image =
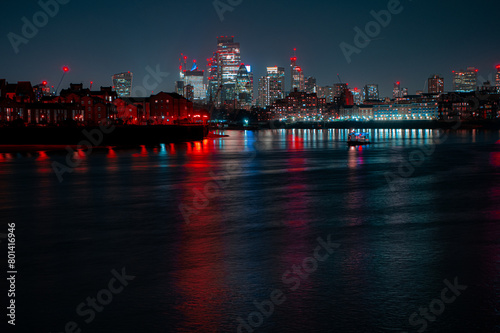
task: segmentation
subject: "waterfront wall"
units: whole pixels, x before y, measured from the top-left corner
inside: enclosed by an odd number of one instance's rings
[[[291,129],[295,128],[300,129],[323,129],[321,128],[346,129],[360,128],[367,129],[477,129],[481,128],[486,129],[500,129],[500,121],[445,121],[410,120],[406,121],[345,121],[323,122],[297,122],[293,123],[275,122],[261,127],[265,128],[278,129],[282,128]]]
[[[75,145],[85,140],[92,142],[91,140],[99,141],[99,146],[114,145],[138,145],[195,141],[202,140],[207,134],[205,126],[199,125],[189,125],[183,126],[172,125],[168,126],[125,126],[107,127],[103,129],[96,127],[0,127],[0,145]]]

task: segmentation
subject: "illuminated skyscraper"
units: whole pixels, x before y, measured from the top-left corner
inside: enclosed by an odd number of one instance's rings
[[[305,80],[303,71],[301,67],[297,65],[297,57],[294,55],[291,59],[290,57],[291,63],[291,92],[292,92],[296,89],[298,90],[297,91],[301,92],[305,91]],[[294,49],[295,53],[296,49]]]
[[[428,93],[437,94],[444,93],[444,78],[443,78],[438,75],[432,75],[428,80]]]
[[[378,85],[376,84],[366,84],[364,88],[364,100],[379,100],[379,92]]]
[[[285,69],[281,67],[267,67],[267,76],[269,80],[269,106],[276,100],[285,98]]]
[[[285,69],[281,67],[267,67],[267,75],[259,79],[258,96],[258,102],[259,106],[264,107],[272,105],[275,101],[279,99],[283,99],[285,94],[284,90],[285,88]]]
[[[267,106],[268,94],[268,85],[269,81],[266,76],[261,76],[263,77],[260,77],[258,82],[257,99],[257,105],[260,107],[265,107]]]
[[[192,86],[192,92],[193,100],[197,101],[201,101],[205,99],[206,95],[206,91],[204,83],[204,71],[198,69],[196,62],[194,59],[192,69],[188,71],[189,70],[184,70],[183,74],[184,78],[184,87]],[[186,94],[182,95],[186,97],[187,99]]]
[[[209,83],[208,92],[209,98],[214,98],[219,86],[223,86],[218,97],[217,104],[234,101],[237,98],[236,93],[236,78],[241,64],[240,45],[239,43],[234,42],[234,37],[221,36],[217,38],[217,50],[214,54],[213,58],[207,59],[209,63]]]
[[[112,76],[113,87],[114,91],[116,91],[118,96],[121,97],[130,97],[132,92],[132,84],[133,74],[130,72],[126,72],[122,73],[116,74]]]
[[[218,71],[217,56],[215,52],[213,57],[207,59],[207,71],[208,75],[207,80],[207,101],[212,102],[217,102],[215,97],[220,85],[218,77]]]
[[[458,71],[453,71],[453,86],[455,92],[472,92],[476,90],[477,82],[477,74],[478,70],[473,67],[468,67],[466,71],[462,70]]]
[[[239,103],[241,108],[249,109],[252,105],[253,97],[253,75],[251,70],[251,66],[246,66],[241,63],[236,79],[237,99]]]

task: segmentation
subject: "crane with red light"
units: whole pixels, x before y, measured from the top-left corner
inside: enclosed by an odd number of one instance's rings
[[[62,68],[63,73],[59,83],[55,92],[56,92],[56,96],[57,94],[57,93],[62,82],[66,73],[69,72],[69,67],[65,66],[64,66]]]
[[[343,85],[343,83],[339,74],[338,72],[337,74],[338,79],[341,85],[342,83]]]

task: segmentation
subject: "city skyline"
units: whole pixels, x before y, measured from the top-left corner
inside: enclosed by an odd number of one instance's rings
[[[440,88],[439,92],[461,92],[474,91],[479,88],[488,83],[493,86],[500,87],[500,64],[494,66],[496,72],[489,73],[486,78],[480,74],[478,68],[469,65],[465,71],[461,69],[452,71],[452,76],[449,83],[441,74],[431,74],[426,77],[423,89],[412,91],[406,87],[401,87],[402,81],[392,82],[392,94],[384,95],[380,93],[386,87],[378,88],[382,85],[376,83],[378,95],[381,100],[385,98],[395,98],[410,95],[417,95],[423,92],[429,92],[429,86],[434,78],[440,78]],[[294,57],[291,60],[292,73],[287,76],[285,71],[284,73],[285,81],[292,82],[292,86],[288,91],[285,84],[283,92],[285,94],[292,92],[291,88],[306,92],[309,88],[305,84],[310,78],[316,83],[316,77],[312,75],[304,75],[304,71],[301,67],[294,65],[298,58]],[[210,99],[200,96],[210,96],[210,73],[208,75],[203,75],[204,70],[201,70],[197,65],[196,59],[192,59],[194,68],[188,71],[184,70],[189,76],[196,75],[204,79],[195,84],[199,90],[194,100],[207,102]],[[469,80],[467,87],[469,89],[464,89],[457,86],[460,73],[467,73],[472,71],[475,77]],[[31,82],[33,86],[37,85],[51,87],[50,91],[57,94],[54,82],[43,80],[39,82],[30,80],[14,80],[13,83],[22,82]],[[141,97],[145,97],[149,96],[149,91],[145,90],[141,85],[139,91],[144,91],[145,94],[136,94],[130,81],[126,89],[127,93],[120,96]],[[162,76],[168,78],[171,73],[160,72],[158,66],[154,69],[148,66],[146,78],[156,78]],[[183,93],[178,92],[178,78],[172,82],[172,88],[164,90],[152,90],[151,94],[161,92],[177,92],[183,95]],[[348,82],[342,84],[354,91],[362,91],[368,86],[373,85],[373,83],[365,83],[355,87]],[[100,85],[94,81],[86,82],[70,79],[65,83],[80,84],[90,87]],[[252,80],[253,86],[253,90],[255,93],[254,105],[259,106],[258,95],[260,88],[258,83]],[[111,84],[113,90],[118,89],[115,86],[115,77],[127,74],[131,76],[131,71],[121,73],[112,75],[112,79]],[[338,82],[333,81],[333,83],[325,85],[316,85],[314,87],[321,88],[334,88],[339,85]],[[248,69],[254,66],[246,65],[242,61],[237,61],[240,65],[235,73],[243,66]],[[285,68],[278,66],[267,66],[265,75],[261,76],[261,78],[267,77],[269,68]],[[295,79],[295,75],[300,73],[300,85],[294,84]],[[71,71],[70,67],[64,66],[59,69],[65,73]],[[183,74],[181,69],[181,81],[189,82],[188,78]],[[217,80],[212,80],[215,88],[217,85]],[[105,83],[100,87],[106,87],[110,86]],[[64,76],[62,77],[59,84],[63,82]],[[336,78],[340,80],[339,73]],[[298,67],[298,71],[293,69]],[[317,92],[319,96],[322,92]],[[236,86],[236,78],[234,83]],[[167,84],[171,82],[167,80]]]
[[[479,70],[479,84],[486,80],[495,81],[496,67],[500,62],[500,47],[494,44],[494,11],[487,7],[471,7],[464,11],[465,3],[459,2],[450,7],[445,4],[433,4],[433,12],[428,12],[426,1],[416,3],[400,2],[403,10],[392,18],[390,23],[358,54],[352,54],[352,62],[348,64],[339,45],[343,42],[352,44],[356,34],[354,28],[363,27],[375,18],[369,13],[384,10],[388,2],[358,2],[357,10],[350,4],[338,8],[333,4],[321,4],[308,8],[295,1],[269,5],[259,1],[251,6],[244,2],[224,13],[222,22],[212,3],[200,3],[191,14],[194,26],[187,29],[188,34],[176,34],[172,26],[179,25],[180,18],[173,17],[167,24],[158,18],[160,14],[149,13],[150,19],[146,24],[125,22],[119,24],[123,34],[113,34],[113,25],[119,18],[139,12],[148,5],[158,9],[181,10],[181,4],[151,1],[124,8],[115,6],[116,2],[103,3],[103,15],[73,2],[59,6],[58,11],[28,42],[17,45],[19,53],[15,53],[7,35],[13,33],[22,36],[23,16],[29,21],[42,8],[35,3],[26,6],[13,4],[8,16],[4,14],[1,25],[5,37],[1,43],[5,61],[1,70],[5,78],[10,82],[28,80],[34,82],[48,81],[56,84],[60,76],[59,68],[66,64],[73,70],[65,77],[65,82],[94,82],[94,86],[109,86],[109,75],[129,70],[135,74],[135,83],[139,85],[152,69],[160,68],[161,73],[169,73],[169,77],[160,82],[154,91],[173,91],[179,51],[202,59],[209,58],[213,49],[214,37],[222,35],[234,35],[241,44],[245,62],[253,66],[255,78],[263,76],[269,66],[288,67],[292,50],[296,47],[298,60],[306,76],[316,77],[318,86],[326,86],[336,83],[336,74],[340,73],[344,81],[360,88],[369,83],[379,83],[381,96],[392,96],[392,83],[399,81],[413,93],[418,90],[425,91],[428,77],[433,73],[445,78],[445,91],[452,91],[452,71],[473,66]],[[271,9],[283,14],[273,20],[274,29],[270,32],[264,24],[249,31],[245,28],[249,22],[266,19],[265,12]],[[466,19],[471,25],[483,27],[484,34],[478,35],[466,30],[457,35],[453,22]],[[302,12],[301,31],[294,28],[284,17],[297,10]],[[409,28],[418,21],[439,18],[432,27],[420,26],[417,32]],[[112,34],[112,39],[94,37],[103,32]],[[30,60],[33,53],[42,50],[36,63]],[[141,38],[141,47],[134,47],[136,38]],[[490,52],[470,52],[470,49],[486,49]],[[441,35],[447,35],[445,42],[435,32],[437,28]],[[65,40],[64,47],[55,42],[61,38]],[[309,18],[309,12],[315,12],[316,19]],[[425,43],[411,42],[425,38]],[[86,23],[90,16],[95,24]],[[66,27],[73,27],[68,34]]]

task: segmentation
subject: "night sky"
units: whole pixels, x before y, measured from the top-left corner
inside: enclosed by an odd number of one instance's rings
[[[222,35],[236,36],[234,40],[241,43],[242,61],[253,66],[256,79],[264,74],[266,66],[282,66],[287,68],[287,87],[289,87],[289,59],[293,54],[293,48],[297,48],[298,61],[307,76],[315,76],[321,86],[338,83],[337,72],[350,86],[360,87],[368,83],[379,83],[382,96],[392,96],[392,83],[398,81],[412,93],[426,88],[425,83],[429,75],[436,73],[445,76],[445,90],[451,90],[451,71],[472,66],[478,67],[481,80],[494,80],[495,65],[500,63],[500,52],[498,16],[500,5],[498,1],[463,1],[407,0],[401,1],[402,13],[392,16],[392,20],[359,54],[352,54],[352,62],[348,64],[339,46],[342,41],[353,45],[356,25],[364,30],[365,25],[374,19],[369,12],[386,9],[388,1],[359,0],[355,1],[294,1],[233,0],[233,11],[224,12],[224,21],[220,20],[212,1],[74,1],[59,7],[59,12],[47,22],[28,43],[19,45],[19,53],[15,54],[7,35],[11,32],[22,36],[23,16],[32,22],[34,14],[41,10],[37,1],[18,1],[5,4],[0,14],[1,52],[0,77],[10,82],[28,80],[35,84],[45,80],[56,87],[62,74],[61,67],[65,64],[72,69],[65,77],[62,87],[67,87],[70,82],[88,84],[92,79],[95,87],[111,85],[111,74],[127,71],[134,72],[134,85],[142,85],[147,66],[171,73],[154,90],[172,91],[178,76],[178,59],[181,51],[204,66],[216,47],[216,37]]]

